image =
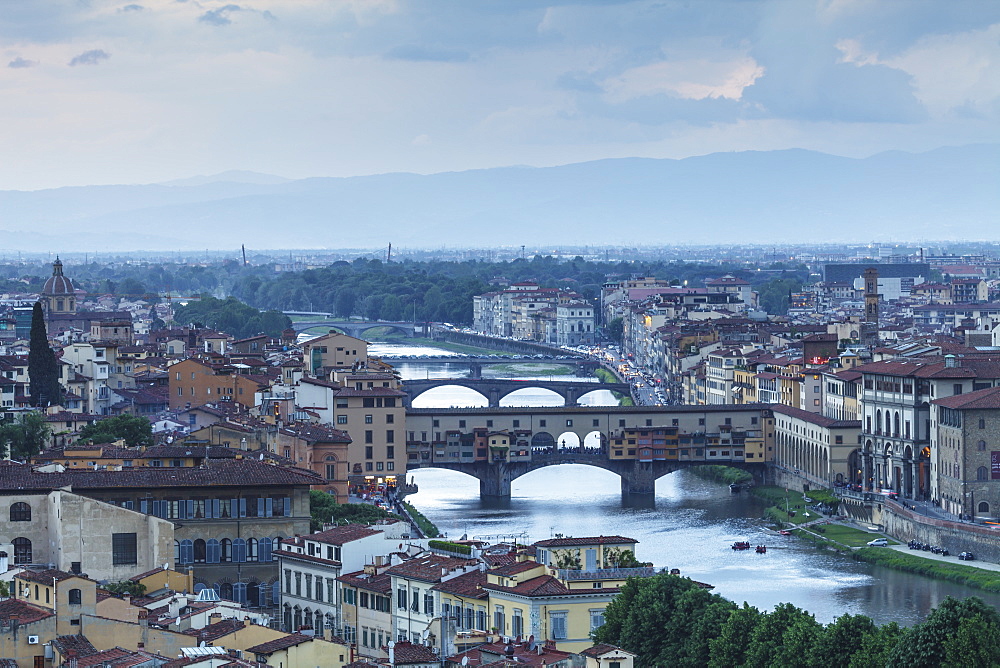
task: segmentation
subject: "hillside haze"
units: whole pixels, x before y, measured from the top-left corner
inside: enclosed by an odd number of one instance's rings
[[[939,149],[921,154],[889,152],[858,160],[802,150],[713,154],[679,160],[631,158],[595,161],[548,168],[509,167],[423,175],[397,173],[361,177],[288,180],[249,172],[230,172],[158,184],[72,187],[35,191],[0,191],[0,228],[6,233],[7,249],[29,251],[235,248],[241,244],[258,248],[375,248],[389,243],[410,247],[520,245],[649,245],[683,243],[763,243],[914,239],[950,240],[987,238],[1000,208],[1000,145],[991,144]]]

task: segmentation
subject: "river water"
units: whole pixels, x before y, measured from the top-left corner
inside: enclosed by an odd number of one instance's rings
[[[907,626],[920,620],[947,596],[978,596],[995,606],[1000,606],[1000,596],[953,584],[856,562],[848,557],[818,549],[796,538],[774,535],[761,519],[765,504],[748,494],[732,494],[726,485],[706,481],[683,471],[659,479],[653,507],[628,507],[623,504],[618,477],[607,471],[581,465],[562,465],[537,470],[514,481],[510,503],[494,507],[479,500],[477,479],[455,472],[428,468],[408,473],[421,490],[408,499],[452,538],[464,536],[531,541],[549,538],[556,532],[574,536],[623,535],[638,540],[637,557],[658,567],[679,568],[683,575],[714,585],[717,594],[767,610],[782,602],[790,602],[811,612],[824,624],[845,613],[868,615],[880,624],[894,621]],[[443,407],[464,405],[485,406],[485,400],[466,388],[446,387],[423,394],[414,405]],[[396,364],[403,378],[459,377],[468,373],[459,366],[422,364],[417,361]],[[561,399],[542,390],[524,390],[506,405],[561,405]],[[729,546],[738,539],[768,546],[767,554],[734,551]],[[610,392],[600,391],[585,396],[594,405],[615,404]],[[411,347],[412,351],[397,354],[439,354],[435,349]],[[390,350],[377,343],[372,354],[386,354]]]

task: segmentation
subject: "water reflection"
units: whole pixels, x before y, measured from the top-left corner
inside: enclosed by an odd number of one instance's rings
[[[744,494],[731,494],[727,487],[702,480],[681,471],[658,480],[655,504],[623,505],[618,477],[608,471],[580,465],[561,465],[532,472],[514,481],[510,501],[483,503],[478,497],[478,481],[459,473],[427,469],[409,473],[421,488],[410,500],[450,536],[478,536],[494,540],[515,536],[525,540],[541,540],[557,532],[571,535],[620,534],[638,539],[637,555],[659,567],[680,568],[684,575],[715,585],[715,592],[740,603],[745,601],[763,610],[787,600],[812,612],[825,623],[844,613],[867,614],[880,623],[913,624],[948,596],[978,595],[994,605],[1000,604],[1000,596],[982,593],[968,588],[863,564],[841,555],[817,549],[800,540],[775,534],[760,520],[764,507],[757,498]],[[738,539],[769,546],[766,554],[733,551],[729,546]]]

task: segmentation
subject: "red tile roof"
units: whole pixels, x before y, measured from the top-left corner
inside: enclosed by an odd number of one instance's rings
[[[554,538],[540,541],[536,541],[533,545],[537,547],[574,547],[588,545],[610,545],[633,544],[639,543],[636,539],[629,538],[617,535],[610,536],[586,537],[576,537]]]
[[[570,590],[557,579],[549,575],[542,575],[517,584],[515,587],[506,587],[499,585],[489,583],[483,586],[485,589],[516,594],[527,596],[546,596],[566,594]],[[578,593],[585,593],[582,590]]]
[[[36,471],[29,465],[0,467],[0,490],[47,490],[70,486],[75,489],[180,487],[228,486],[276,486],[321,484],[326,480],[313,472],[297,468],[277,466],[252,459],[235,460],[212,460],[211,465],[196,468],[154,467],[143,467],[119,471],[109,470],[66,470],[62,472],[42,473]]]
[[[29,624],[54,616],[51,611],[32,605],[18,599],[10,599],[0,602],[0,620],[8,621],[16,615],[18,624]]]
[[[450,572],[476,564],[475,560],[462,559],[437,555],[412,558],[385,571],[391,575],[430,582],[439,582]]]
[[[307,642],[313,641],[315,637],[297,633],[293,633],[277,639],[270,641],[248,648],[247,651],[257,654],[261,654],[265,655]]]
[[[487,574],[479,570],[464,574],[434,585],[432,589],[446,593],[467,598],[487,598],[489,594],[482,588],[487,582]]]
[[[1000,387],[993,387],[980,390],[935,400],[932,403],[948,408],[958,410],[972,410],[995,409],[1000,408]]]

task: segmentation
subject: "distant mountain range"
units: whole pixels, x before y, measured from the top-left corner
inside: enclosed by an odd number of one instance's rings
[[[361,177],[289,179],[250,172],[230,172],[158,184],[72,187],[35,191],[0,191],[0,222],[5,249],[32,251],[239,248],[373,248],[388,245],[413,248],[533,245],[652,245],[676,243],[785,243],[789,242],[994,239],[1000,210],[1000,144],[941,148],[921,154],[888,152],[859,160],[802,150],[722,153],[684,159],[609,159],[548,168],[509,167],[423,175],[396,173]]]

